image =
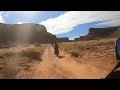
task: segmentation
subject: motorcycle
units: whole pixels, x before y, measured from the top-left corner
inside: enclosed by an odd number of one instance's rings
[[[105,78],[101,78],[104,79],[120,79],[120,71],[116,71],[120,66],[120,39],[119,37],[116,41],[115,50],[116,58],[117,62],[115,66],[112,71],[108,74],[107,74]]]
[[[54,52],[54,56],[55,54],[58,58],[59,54],[58,46],[53,45]]]
[[[59,56],[59,52],[56,50],[54,50],[54,54],[57,56]]]

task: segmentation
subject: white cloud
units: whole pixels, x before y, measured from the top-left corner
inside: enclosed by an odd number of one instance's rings
[[[74,29],[74,27],[80,24],[82,24],[94,22],[98,21],[111,20],[106,22],[106,23],[104,22],[103,24],[106,24],[107,23],[113,25],[117,25],[120,21],[116,19],[120,19],[120,11],[70,11],[68,12],[67,12],[55,18],[51,18],[45,21],[40,22],[39,24],[45,25],[47,28],[48,32],[55,34],[60,34],[68,32]],[[116,21],[113,20],[115,19]],[[96,24],[99,25],[101,24]]]
[[[0,23],[4,23],[5,22],[1,14],[0,16]]]
[[[100,25],[113,26],[120,26],[120,18],[118,19],[112,20],[101,23],[96,24],[96,25]]]
[[[74,40],[75,38],[79,38],[79,36],[74,36],[76,37],[70,37],[69,40]]]
[[[29,23],[31,22],[23,22],[20,21],[16,23],[19,24]]]
[[[0,23],[5,23],[5,21],[2,14],[4,13],[2,12],[0,12]]]
[[[17,22],[17,24],[23,24],[25,22],[19,22],[21,21]]]
[[[0,11],[0,15],[3,14],[3,11]]]
[[[13,18],[13,22],[18,23],[18,24],[20,23],[15,21],[20,21],[26,22],[30,21],[28,22],[33,22],[34,20],[38,18],[38,16],[43,12],[41,11],[2,11],[1,13],[0,11],[0,21],[4,21],[1,19],[1,16],[3,18],[4,17],[6,19],[12,18],[11,19]],[[11,23],[11,22],[12,21],[8,22]],[[6,23],[8,23],[7,21]],[[21,23],[22,23],[23,22],[21,22]]]

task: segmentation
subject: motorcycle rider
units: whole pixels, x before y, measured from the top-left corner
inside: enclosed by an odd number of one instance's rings
[[[59,52],[59,47],[57,43],[56,42],[53,44],[54,54],[58,56]]]

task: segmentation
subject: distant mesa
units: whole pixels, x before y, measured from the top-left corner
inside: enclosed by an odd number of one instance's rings
[[[57,41],[60,42],[69,42],[70,41],[68,37],[64,37],[62,38],[57,38]]]
[[[118,27],[114,27],[100,28],[91,28],[89,29],[89,33],[85,36],[81,36],[79,37],[74,39],[74,41],[80,41],[93,40],[103,39],[110,38],[116,38],[120,37],[120,26],[116,26]]]
[[[73,40],[78,41],[79,41],[79,38],[76,38]]]

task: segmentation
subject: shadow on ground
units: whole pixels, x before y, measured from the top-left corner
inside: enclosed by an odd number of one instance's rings
[[[66,57],[64,56],[60,56],[59,54],[58,58],[61,59]]]

